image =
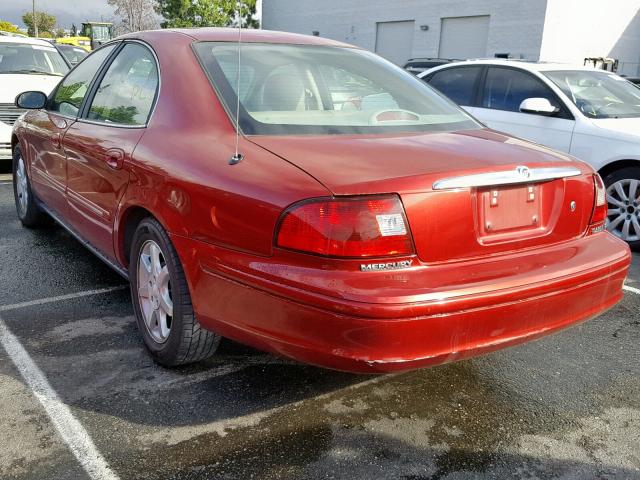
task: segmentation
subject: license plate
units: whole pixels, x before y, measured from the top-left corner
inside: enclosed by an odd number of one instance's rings
[[[540,190],[538,185],[511,186],[487,188],[479,191],[481,229],[485,235],[509,231],[536,228],[540,226]]]

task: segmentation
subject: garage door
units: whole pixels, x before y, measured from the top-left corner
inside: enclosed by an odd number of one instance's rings
[[[414,21],[396,21],[392,22],[381,22],[377,23],[376,45],[375,52],[398,65],[404,65],[408,59],[412,56],[414,31]]]
[[[441,23],[441,30],[439,52],[439,58],[445,58],[458,59],[479,58],[486,57],[487,41],[488,37],[490,16],[474,16],[470,17],[460,17],[442,18]]]

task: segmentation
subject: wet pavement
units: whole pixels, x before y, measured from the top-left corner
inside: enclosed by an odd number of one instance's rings
[[[144,350],[136,330],[126,288],[88,296],[48,302],[0,311],[1,318],[48,380],[58,396],[87,431],[100,454],[121,479],[372,479],[439,480],[499,478],[640,479],[640,294],[626,292],[623,301],[607,313],[591,321],[548,338],[464,362],[397,375],[359,376],[319,369],[283,360],[225,340],[215,358],[198,365],[168,371],[154,364]],[[15,216],[10,184],[0,176],[0,306],[123,285],[122,280],[59,228],[31,231],[21,228]],[[90,479],[57,432],[40,403],[4,350],[0,347],[0,479]],[[636,254],[628,285],[640,288],[640,255]]]

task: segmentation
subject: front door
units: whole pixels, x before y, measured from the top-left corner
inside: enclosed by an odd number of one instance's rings
[[[544,145],[563,152],[569,152],[575,123],[574,119],[554,93],[540,80],[529,73],[506,67],[489,67],[481,97],[479,106],[473,109],[474,116],[491,128]],[[522,101],[528,98],[545,98],[560,109],[557,115],[551,116],[539,115],[520,112],[519,108]]]
[[[49,99],[47,109],[30,113],[29,129],[23,137],[24,157],[30,164],[29,171],[35,194],[49,207],[63,217],[66,212],[66,204],[65,193],[67,181],[67,163],[62,144],[62,140],[67,130],[75,121],[92,80],[100,66],[112,51],[114,47],[108,47],[94,53],[66,76],[56,88]]]
[[[154,56],[146,46],[136,42],[125,44],[115,57],[101,80],[93,89],[92,96],[80,119],[68,129],[62,141],[67,157],[67,195],[70,220],[73,226],[91,245],[109,258],[115,258],[113,237],[115,216],[119,202],[129,182],[128,166],[135,148],[143,134],[154,102],[158,85],[158,71]]]
[[[27,128],[22,138],[22,153],[24,161],[29,163],[29,174],[33,190],[37,197],[49,208],[60,215],[64,215],[66,208],[65,190],[66,186],[66,158],[61,145],[61,140],[69,125],[76,120],[63,117],[56,113],[43,110],[28,113],[30,119]]]

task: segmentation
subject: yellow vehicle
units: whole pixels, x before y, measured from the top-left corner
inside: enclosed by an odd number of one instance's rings
[[[89,37],[79,36],[74,36],[72,37],[64,37],[56,38],[55,42],[59,44],[64,44],[76,46],[83,48],[89,52],[91,51],[91,40]]]
[[[83,22],[80,35],[68,37],[61,37],[56,39],[56,43],[63,44],[67,44],[81,47],[90,52],[91,50],[96,48],[108,41],[113,37],[113,24],[109,22]]]
[[[113,38],[113,23],[109,22],[84,22],[82,25],[81,35],[90,39],[91,45],[91,49],[94,49],[105,43]]]

